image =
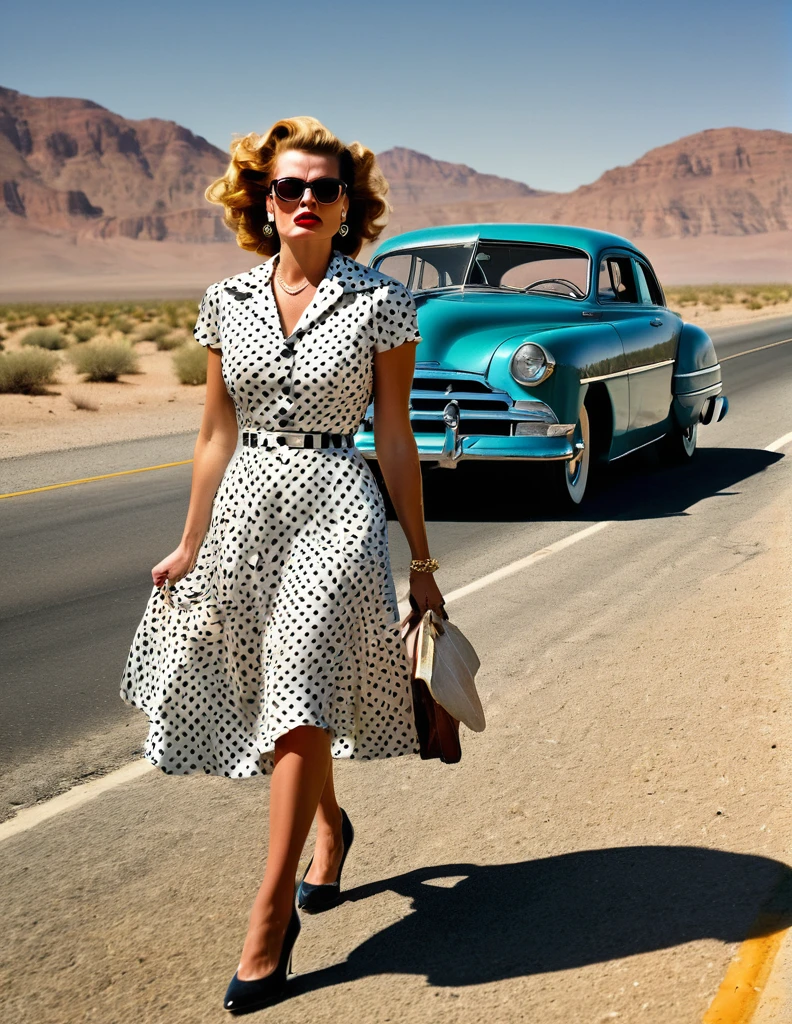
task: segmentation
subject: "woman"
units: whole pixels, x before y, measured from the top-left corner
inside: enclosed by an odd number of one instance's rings
[[[146,711],[151,721],[145,756],[170,775],[198,772],[242,778],[271,771],[269,847],[263,881],[254,902],[239,964],[223,1003],[231,1011],[267,1005],[283,996],[290,951],[300,929],[293,888],[298,862],[314,816],[317,822],[316,847],[297,899],[304,910],[324,910],[339,899],[341,869],[354,834],[333,790],[332,757],[379,759],[418,751],[408,670],[388,552],[385,512],[376,482],[352,439],[373,394],[377,458],[412,554],[409,591],[419,608],[441,610],[442,597],[433,577],[423,517],[420,468],[407,410],[418,338],[414,300],[402,284],[353,260],[364,242],[379,237],[387,187],[371,151],[356,142],[347,147],[314,118],[298,117],[277,122],[263,138],[252,134],[234,142],[228,172],[207,190],[207,198],[223,205],[240,247],[270,256],[257,267],[210,286],[202,301],[194,337],[208,348],[206,404],[195,449],[190,502],[181,544],[151,570],[154,587],[130,651],[122,683],[122,699]],[[230,467],[240,427],[244,446]]]

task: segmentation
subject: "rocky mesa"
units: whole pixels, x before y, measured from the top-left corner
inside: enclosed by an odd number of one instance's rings
[[[222,151],[178,124],[154,118],[132,122],[88,100],[32,97],[0,87],[0,172],[4,201],[0,209],[0,227],[22,226],[49,232],[87,233],[97,237],[162,238],[175,236],[187,242],[228,238],[218,212],[206,203],[202,193],[211,179],[221,174],[229,158]]]
[[[536,221],[583,224],[635,237],[657,238],[708,235],[746,235],[789,230],[792,223],[792,133],[731,127],[704,131],[652,150],[628,166],[611,169],[594,182],[567,193],[546,193],[523,184],[397,146],[377,156],[391,187],[389,198],[394,210],[388,233],[425,225],[469,221]],[[229,155],[175,122],[157,119],[129,120],[89,100],[54,97],[38,98],[0,87],[0,178],[3,190],[0,226],[104,238],[117,237],[191,242],[231,241],[220,211],[206,202],[203,193],[209,182],[223,173]]]

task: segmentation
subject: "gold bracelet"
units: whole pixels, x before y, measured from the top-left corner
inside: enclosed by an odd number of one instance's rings
[[[434,573],[439,567],[439,562],[434,558],[429,557],[424,559],[412,559],[410,563],[410,572],[425,572]]]

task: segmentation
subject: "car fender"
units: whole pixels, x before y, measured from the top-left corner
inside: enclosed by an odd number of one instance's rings
[[[603,379],[622,372],[627,368],[621,339],[611,324],[599,322],[543,330],[512,335],[501,344],[493,354],[488,371],[488,379],[493,386],[506,390],[516,398],[541,400],[551,408],[561,423],[577,422],[590,378]],[[522,385],[512,377],[509,367],[513,355],[521,345],[529,342],[540,345],[550,354],[555,362],[554,370],[546,380],[535,386]],[[620,419],[619,403],[615,403],[614,422]],[[628,410],[625,406],[622,417],[627,420]]]
[[[684,428],[697,422],[705,403],[711,396],[719,394],[722,389],[722,376],[714,345],[708,334],[699,325],[684,323],[681,331],[672,380],[673,406],[674,415],[679,425]]]

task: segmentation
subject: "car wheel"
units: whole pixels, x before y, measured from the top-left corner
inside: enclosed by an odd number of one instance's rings
[[[559,505],[568,507],[580,505],[584,499],[589,481],[592,462],[592,440],[589,414],[585,404],[581,408],[580,416],[573,435],[573,445],[581,445],[576,455],[572,460],[557,464],[551,467],[553,474],[553,496]]]
[[[696,452],[697,442],[698,422],[682,430],[675,423],[672,430],[663,440],[664,453],[670,462],[678,464],[687,464]]]

